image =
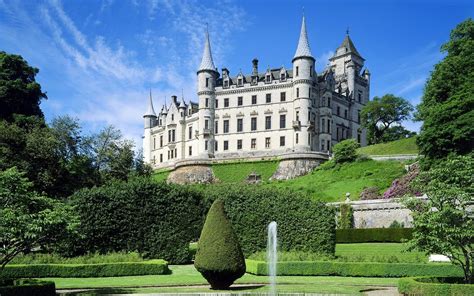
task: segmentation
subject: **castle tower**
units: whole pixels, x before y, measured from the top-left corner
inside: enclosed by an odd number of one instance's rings
[[[151,147],[151,130],[155,125],[157,117],[153,106],[151,90],[150,91],[149,102],[147,110],[143,116],[144,120],[144,133],[143,140],[144,138],[143,147],[144,162],[149,163],[150,163],[152,145]]]
[[[311,130],[315,126],[311,122],[311,97],[312,87],[316,77],[314,63],[315,65],[315,59],[312,55],[309,44],[306,28],[305,18],[303,15],[302,23],[297,50],[292,61],[293,65],[293,81],[294,113],[295,111],[293,126],[295,130],[294,144],[295,150],[302,151],[307,151],[311,150],[313,138],[313,134]]]
[[[212,58],[211,49],[208,30],[206,30],[204,50],[200,66],[197,72],[198,79],[198,90],[197,94],[199,99],[199,132],[198,130],[199,144],[198,153],[201,158],[214,158],[214,129],[215,107],[215,90],[216,80],[220,74],[217,72]]]

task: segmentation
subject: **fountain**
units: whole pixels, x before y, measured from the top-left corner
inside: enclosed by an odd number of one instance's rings
[[[277,295],[276,286],[277,264],[277,223],[273,220],[268,226],[268,233],[267,250],[268,272],[269,276],[270,288],[269,295]]]

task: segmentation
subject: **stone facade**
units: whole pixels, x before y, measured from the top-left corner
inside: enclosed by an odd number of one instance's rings
[[[283,67],[271,68],[259,73],[258,59],[252,60],[252,72],[247,74],[240,72],[231,77],[229,69],[223,68],[219,73],[213,62],[208,33],[206,37],[202,61],[197,73],[197,104],[172,96],[171,101],[163,106],[157,115],[154,110],[151,95],[148,109],[144,116],[145,122],[145,131],[143,139],[144,160],[155,168],[173,167],[182,160],[205,159],[235,159],[280,157],[289,153],[307,152],[328,154],[332,146],[343,139],[356,138],[362,146],[366,146],[366,131],[360,128],[359,112],[369,99],[370,72],[366,69],[362,70],[364,61],[348,35],[337,49],[328,66],[322,73],[315,73],[315,58],[311,55],[304,17],[299,40],[290,70]],[[291,163],[296,171],[309,165],[310,160],[282,162],[282,170]]]

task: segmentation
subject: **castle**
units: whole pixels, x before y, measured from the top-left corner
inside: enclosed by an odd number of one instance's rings
[[[173,96],[169,105],[163,106],[157,115],[154,110],[151,94],[147,111],[144,115],[145,130],[143,140],[144,160],[155,168],[175,167],[180,163],[191,163],[195,160],[258,159],[295,155],[304,158],[326,159],[333,145],[344,139],[355,138],[362,146],[366,146],[366,131],[360,127],[360,110],[369,101],[370,74],[367,69],[362,70],[365,61],[356,49],[348,33],[323,72],[318,74],[315,69],[315,60],[310,49],[304,16],[297,48],[292,61],[292,69],[276,68],[259,72],[257,58],[252,61],[253,69],[250,74],[239,73],[231,77],[229,69],[223,68],[220,74],[214,64],[208,32],[206,32],[204,48],[201,64],[197,72],[198,87],[197,91],[198,103],[188,102]]]

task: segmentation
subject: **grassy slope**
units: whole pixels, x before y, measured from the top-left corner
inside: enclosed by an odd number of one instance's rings
[[[272,175],[275,171],[278,166],[278,161],[264,161],[260,162],[246,162],[223,164],[218,164],[212,165],[212,167],[214,174],[220,181],[224,183],[243,182],[247,177],[250,173],[254,172],[261,175],[262,180],[268,180]]]
[[[416,144],[416,137],[412,137],[410,138],[404,139],[391,142],[372,145],[360,148],[359,151],[360,153],[368,155],[389,155],[412,154],[418,154],[419,150]]]
[[[316,170],[311,174],[287,181],[272,182],[268,185],[284,188],[292,189],[310,196],[315,199],[327,202],[337,201],[341,201],[345,199],[345,193],[350,191],[352,200],[357,200],[364,187],[377,186],[382,192],[388,188],[393,180],[404,174],[404,167],[401,162],[391,161],[379,161],[367,160],[343,165],[332,169],[322,170]]]

